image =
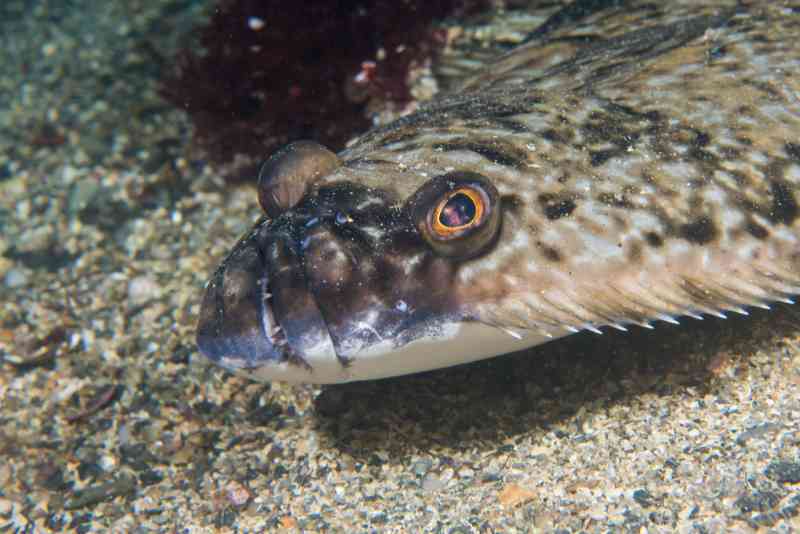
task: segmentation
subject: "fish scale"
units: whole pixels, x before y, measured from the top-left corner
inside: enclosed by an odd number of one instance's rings
[[[536,344],[582,330],[601,332],[603,327],[649,326],[656,321],[674,322],[680,316],[724,315],[727,310],[746,313],[743,307],[790,300],[800,289],[797,189],[800,184],[800,119],[800,6],[790,2],[673,2],[616,2],[578,2],[587,9],[555,12],[527,42],[409,116],[363,134],[338,155],[342,165],[319,178],[317,187],[338,187],[346,183],[379,192],[400,213],[413,195],[434,177],[472,173],[485,177],[499,191],[502,226],[490,249],[467,261],[447,263],[434,278],[447,305],[433,305],[407,282],[415,277],[425,284],[428,253],[410,254],[399,285],[414,293],[411,308],[426,309],[425,320],[439,313],[444,322],[474,322],[503,333],[512,343],[498,338],[459,357],[465,345],[442,343],[424,351],[454,351],[443,358],[415,352],[399,341],[360,371],[357,353],[379,341],[366,341],[344,318],[343,329],[359,341],[334,344],[351,348],[356,370],[304,380],[335,381],[378,377],[450,365]],[[396,320],[382,330],[389,289],[374,289],[363,277],[357,290],[372,304],[359,307],[359,320],[385,344],[403,337]],[[337,315],[347,317],[352,293],[341,292]],[[297,378],[256,369],[247,373],[258,378]],[[388,363],[402,345],[405,364]],[[425,333],[429,338],[447,338],[438,330]],[[361,271],[348,262],[348,274]],[[391,257],[400,266],[403,256]]]
[[[503,325],[504,308],[512,303],[558,325],[629,323],[632,309],[642,308],[634,319],[644,322],[656,309],[669,315],[723,310],[738,304],[756,304],[797,290],[796,188],[800,174],[800,160],[792,142],[800,131],[799,84],[791,75],[799,68],[797,43],[782,36],[799,33],[800,14],[787,13],[788,6],[761,6],[729,16],[720,15],[680,20],[681,11],[671,13],[674,26],[642,31],[637,44],[670,35],[675,41],[661,47],[674,49],[645,61],[627,57],[623,75],[608,73],[597,81],[593,75],[577,88],[575,78],[564,78],[573,95],[553,94],[559,88],[537,70],[532,85],[524,84],[517,50],[505,61],[515,63],[515,74],[498,85],[496,79],[482,79],[491,91],[435,102],[413,119],[366,135],[346,152],[345,160],[365,154],[383,163],[364,166],[365,175],[390,174],[409,191],[420,185],[408,176],[441,174],[449,169],[471,169],[492,177],[503,194],[517,198],[526,206],[543,206],[543,210],[525,210],[525,220],[508,225],[491,256],[461,271],[464,286],[481,317]],[[598,43],[591,55],[605,59],[604,46],[613,47],[614,57],[625,57],[617,42]],[[549,209],[543,197],[562,199],[562,211]],[[614,290],[598,286],[598,280],[618,281]],[[568,73],[574,59],[550,69]],[[700,9],[716,13],[726,6],[717,4]],[[725,280],[704,280],[719,273],[730,273]],[[516,128],[491,122],[499,116]],[[614,24],[615,29],[625,28],[628,17]],[[419,131],[412,138],[407,135],[411,126]],[[536,319],[516,322],[525,327]]]

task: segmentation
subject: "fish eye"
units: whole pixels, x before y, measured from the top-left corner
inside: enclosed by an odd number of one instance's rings
[[[438,176],[424,184],[409,200],[407,204],[412,219],[421,235],[437,254],[455,259],[466,259],[482,254],[497,235],[500,225],[500,217],[499,194],[491,182],[485,177],[476,173],[461,171]]]
[[[310,141],[297,141],[286,146],[271,156],[262,166],[259,172],[258,183],[259,202],[266,213],[273,218],[294,207],[302,198],[315,181],[333,171],[341,165],[341,161],[335,153],[320,144]]]
[[[481,192],[469,187],[461,187],[447,195],[439,204],[435,210],[432,220],[432,229],[442,235],[449,235],[462,231],[479,222],[483,214],[485,201]]]

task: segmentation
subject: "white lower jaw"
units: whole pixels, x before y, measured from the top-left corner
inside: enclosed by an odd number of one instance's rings
[[[294,383],[310,383],[325,384],[384,378],[448,367],[520,350],[544,343],[552,338],[533,332],[522,331],[519,338],[498,328],[475,322],[445,324],[436,337],[421,337],[399,348],[389,341],[373,345],[352,357],[350,365],[344,367],[330,350],[310,351],[303,356],[310,368],[284,362],[267,364],[259,368],[234,370],[235,373],[260,381],[284,381]]]

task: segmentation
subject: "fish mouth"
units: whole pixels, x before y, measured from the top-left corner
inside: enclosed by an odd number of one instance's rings
[[[293,373],[308,374],[314,372],[308,361],[338,361],[329,331],[305,277],[303,263],[297,244],[292,237],[273,229],[267,220],[262,220],[238,243],[216,271],[206,287],[199,318],[196,340],[201,353],[214,363],[233,371],[245,371],[266,366],[285,366],[294,368]]]

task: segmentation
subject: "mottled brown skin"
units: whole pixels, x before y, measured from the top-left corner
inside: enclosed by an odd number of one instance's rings
[[[341,166],[318,178],[304,198],[280,217],[260,223],[223,264],[207,294],[198,339],[204,353],[217,360],[224,351],[229,367],[254,367],[274,355],[256,341],[233,341],[258,335],[251,307],[239,305],[238,292],[221,290],[239,269],[241,249],[270,250],[266,245],[279,234],[285,243],[312,243],[298,252],[306,273],[288,283],[314,295],[307,307],[322,338],[328,333],[343,364],[379,337],[395,340],[398,347],[416,336],[431,336],[440,325],[455,321],[478,321],[510,331],[537,333],[537,340],[610,325],[614,327],[727,311],[784,299],[800,292],[797,191],[800,181],[800,6],[786,2],[673,2],[663,5],[641,2],[591,2],[594,8],[543,27],[529,42],[464,83],[462,90],[434,101],[413,114],[364,135],[339,155]],[[439,176],[474,172],[496,188],[501,221],[489,247],[464,259],[447,256],[431,247],[412,220],[409,200]],[[247,272],[278,270],[285,261],[267,259]],[[296,356],[302,360],[303,345],[289,340]],[[324,221],[307,231],[305,224],[316,216]],[[337,227],[335,213],[343,213],[348,223]],[[413,312],[395,310],[397,301],[405,302]]]

